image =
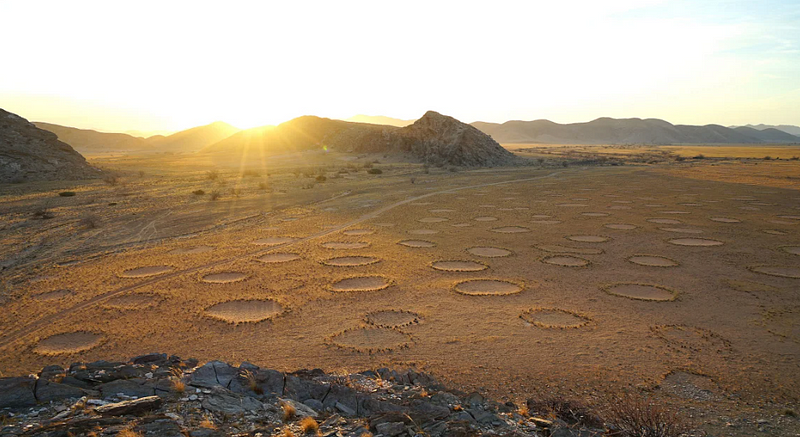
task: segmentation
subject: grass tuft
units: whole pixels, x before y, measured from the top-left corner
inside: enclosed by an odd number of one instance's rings
[[[311,417],[306,417],[300,421],[300,425],[302,432],[306,434],[313,433],[317,433],[319,429],[319,425],[317,421]]]
[[[296,410],[294,406],[288,402],[284,402],[281,406],[283,411],[283,420],[284,422],[288,422],[295,418],[296,414]]]

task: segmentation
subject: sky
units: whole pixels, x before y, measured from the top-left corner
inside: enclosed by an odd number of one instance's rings
[[[166,1],[0,0],[0,107],[32,120],[107,131],[174,131],[221,120],[242,128],[280,123],[307,114],[341,119],[362,113],[415,120],[430,108],[466,122],[547,119],[562,123],[587,121],[600,117],[661,118],[677,124],[800,124],[800,1],[680,1],[656,0],[554,1],[235,1]]]

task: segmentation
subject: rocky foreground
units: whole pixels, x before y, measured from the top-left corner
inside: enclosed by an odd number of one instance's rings
[[[73,364],[67,369],[57,366],[47,366],[36,376],[0,378],[0,436],[137,436],[267,436],[271,435],[374,436],[468,436],[489,435],[512,436],[582,436],[601,435],[606,431],[601,422],[572,410],[560,417],[544,410],[544,406],[531,401],[525,406],[493,402],[476,393],[469,394],[445,388],[428,375],[410,370],[398,372],[386,368],[347,375],[334,375],[315,370],[284,373],[244,363],[237,367],[216,360],[199,366],[197,360],[185,360],[163,354],[138,356],[127,363],[103,361]]]

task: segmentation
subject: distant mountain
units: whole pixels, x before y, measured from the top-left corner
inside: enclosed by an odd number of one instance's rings
[[[523,121],[509,121],[501,124],[481,122],[471,124],[501,143],[542,143],[565,144],[737,144],[792,143],[800,142],[800,138],[771,131],[766,132],[746,129],[742,130],[733,129],[718,125],[695,126],[687,125],[674,125],[661,119],[641,119],[637,118],[625,119],[601,118],[585,123],[560,124],[545,120]]]
[[[344,120],[347,121],[361,123],[375,124],[380,125],[386,125],[400,127],[404,127],[414,123],[415,120],[405,120],[399,119],[383,116],[377,116],[361,115],[361,114],[349,118]]]
[[[742,127],[747,127],[752,128],[758,130],[772,129],[776,129],[796,136],[800,136],[800,126],[788,125],[767,125],[763,124],[753,125],[749,124]],[[731,126],[731,128],[735,128],[737,126]]]
[[[70,145],[58,140],[56,134],[39,128],[18,115],[0,109],[0,183],[19,182],[38,180],[71,180],[98,177],[102,173],[88,164],[83,156],[74,150]]]
[[[163,137],[175,133],[174,131],[166,131],[162,130],[150,131],[128,130],[124,132],[124,133],[132,136],[147,139],[157,136]]]
[[[49,131],[57,135],[58,139],[70,145],[76,150],[81,153],[129,152],[136,151],[138,152],[152,150],[152,146],[144,139],[121,133],[110,133],[100,132],[93,130],[76,128],[41,122],[33,122],[33,124],[39,128]]]
[[[210,124],[193,128],[178,132],[168,136],[154,136],[147,139],[147,142],[160,151],[183,152],[193,152],[201,150],[205,147],[223,140],[240,131],[241,130],[224,122],[218,121]]]
[[[303,116],[278,125],[244,130],[224,140],[205,148],[202,152],[240,156],[247,154],[256,159],[261,156],[297,151],[320,150],[325,147],[344,152],[361,153],[407,153],[424,162],[466,166],[486,166],[506,164],[515,161],[514,156],[485,134],[473,127],[450,117],[429,110],[424,116],[411,125],[401,128],[393,126],[350,122],[310,116]]]
[[[735,127],[733,130],[754,138],[756,138],[766,143],[793,143],[800,142],[800,137],[795,136],[784,131],[773,128],[768,128],[761,130],[749,127]]]

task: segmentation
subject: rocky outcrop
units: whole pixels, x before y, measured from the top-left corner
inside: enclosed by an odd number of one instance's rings
[[[144,436],[261,436],[283,434],[287,429],[300,436],[304,418],[312,417],[324,436],[365,436],[369,433],[384,436],[475,436],[479,435],[536,436],[552,435],[561,426],[568,430],[569,424],[520,413],[515,404],[493,402],[476,393],[468,394],[446,388],[428,375],[412,370],[396,371],[385,368],[348,375],[332,375],[316,369],[284,373],[246,363],[235,366],[217,360],[198,366],[197,360],[185,360],[163,354],[149,354],[124,362],[74,363],[67,369],[51,365],[31,377],[0,378],[0,435],[50,436],[85,435],[91,430],[103,435],[115,435],[126,429]]]
[[[472,167],[481,167],[512,164],[516,161],[515,157],[490,137],[474,127],[433,111],[429,111],[421,118],[410,125],[402,128],[391,126],[349,122],[310,116],[300,117],[275,127],[261,127],[240,132],[203,150],[207,153],[222,153],[236,155],[250,154],[254,157],[290,152],[329,149],[353,153],[402,153],[419,161],[439,165],[452,165]]]
[[[72,180],[92,178],[100,175],[100,171],[90,166],[83,157],[69,145],[58,140],[55,134],[38,128],[23,118],[16,115],[0,109],[0,183],[21,182],[40,180]]]

